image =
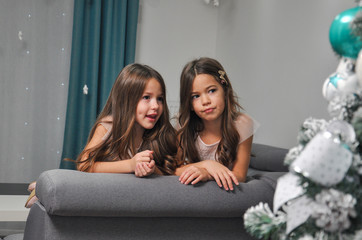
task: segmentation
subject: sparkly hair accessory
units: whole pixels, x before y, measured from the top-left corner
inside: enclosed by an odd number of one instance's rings
[[[222,85],[228,85],[228,83],[226,79],[225,78],[225,73],[226,75],[225,71],[221,70],[220,70],[217,72],[221,75],[218,77],[222,80],[220,81]]]

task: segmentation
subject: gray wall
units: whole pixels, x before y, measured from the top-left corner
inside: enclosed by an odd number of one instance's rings
[[[255,137],[254,142],[289,148],[297,144],[296,137],[301,123],[308,117],[330,119],[327,109],[327,102],[321,94],[323,81],[337,68],[338,59],[331,49],[329,41],[329,28],[335,16],[345,10],[356,6],[355,1],[327,0],[221,0],[218,8],[208,5],[202,0],[141,0],[141,8],[137,40],[136,61],[148,64],[157,69],[164,76],[168,90],[168,99],[173,106],[178,104],[179,76],[182,68],[186,62],[196,57],[205,56],[215,57],[223,64],[239,97],[240,102],[249,113],[260,122],[261,126]]]
[[[136,61],[141,63],[150,65],[160,72],[165,80],[167,87],[167,98],[171,113],[177,112],[178,105],[179,85],[179,77],[183,66],[189,61],[197,57],[206,56],[215,57],[216,49],[216,40],[218,20],[218,9],[205,4],[203,0],[140,0],[140,5],[136,52]]]
[[[58,168],[62,150],[67,98],[71,48],[73,17],[73,0],[57,1],[31,0],[0,0],[0,134],[0,183],[26,183],[36,180],[43,171],[51,169]]]

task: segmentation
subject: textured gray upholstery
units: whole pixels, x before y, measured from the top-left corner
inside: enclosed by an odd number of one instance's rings
[[[14,234],[10,235],[4,238],[3,240],[23,240],[23,234]]]
[[[250,167],[254,169],[265,171],[283,171],[287,172],[288,171],[288,167],[284,164],[284,159],[288,151],[287,149],[268,146],[270,145],[258,144],[254,143],[252,147],[252,155],[250,161]]]
[[[47,214],[38,202],[31,208],[31,214],[37,217],[29,218],[24,240],[32,239],[43,240],[77,239],[97,240],[120,239],[153,239],[157,240],[162,239],[178,239],[182,240],[189,239],[252,239],[243,229],[243,223],[242,218],[215,218],[197,217],[193,218],[185,217],[91,217],[64,217]]]
[[[157,176],[149,178],[138,178],[131,174],[110,174],[86,173],[73,170],[56,169],[44,172],[37,181],[37,196],[49,214],[63,216],[140,217],[147,215],[154,217],[240,217],[245,210],[252,204],[256,204],[262,201],[268,202],[274,191],[273,178],[264,173],[257,179],[252,179],[245,183],[241,183],[232,191],[226,191],[221,189],[212,181],[201,183],[195,186],[181,184],[176,176]]]
[[[52,239],[214,239],[253,239],[245,231],[243,227],[243,214],[250,207],[256,205],[260,202],[266,202],[272,207],[273,195],[278,177],[284,174],[282,149],[268,149],[268,146],[264,145],[254,153],[261,163],[263,154],[258,151],[268,151],[267,157],[268,165],[279,161],[278,165],[283,167],[279,170],[274,166],[275,171],[270,171],[270,166],[260,170],[250,168],[247,182],[241,184],[232,191],[228,192],[218,187],[214,181],[198,184],[194,186],[181,184],[176,176],[153,176],[146,178],[138,178],[131,174],[111,174],[85,173],[73,170],[52,170],[42,173],[37,182],[36,190],[39,201],[31,208],[26,225],[24,236],[24,240],[35,239],[39,240]],[[273,153],[277,159],[273,160]]]

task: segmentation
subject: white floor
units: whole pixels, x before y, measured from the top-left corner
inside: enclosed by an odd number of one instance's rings
[[[26,221],[29,211],[30,210],[24,207],[26,201],[28,197],[28,195],[0,195],[0,221],[4,222],[19,221]]]

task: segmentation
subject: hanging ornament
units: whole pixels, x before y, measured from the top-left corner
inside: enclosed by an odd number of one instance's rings
[[[19,31],[18,33],[18,37],[21,42],[23,39],[23,35],[22,31]]]
[[[333,135],[330,131],[323,131],[315,136],[306,146],[303,151],[295,161],[291,164],[290,169],[298,173],[300,173],[305,177],[323,186],[329,187],[341,182],[352,163],[352,154],[341,141],[338,136]]]
[[[83,88],[83,94],[86,95],[88,94],[88,88],[86,84],[85,84]]]
[[[335,136],[339,136],[340,140],[344,143],[348,145],[352,145],[354,144],[356,140],[356,135],[353,126],[347,122],[342,120],[334,119],[327,125],[326,130],[327,131],[331,133]]]
[[[315,210],[315,205],[313,201],[309,198],[304,195],[304,196],[301,197],[295,200],[290,204],[286,206],[285,207],[285,211],[287,214],[287,224],[286,233],[288,234],[296,228],[307,221],[307,220]]]
[[[355,68],[355,60],[350,58],[343,57],[340,61],[336,71],[328,77],[325,81],[323,85],[322,91],[323,95],[326,100],[330,101],[340,93],[353,93],[357,91],[360,87],[356,73],[354,72]]]
[[[276,213],[282,205],[283,205],[289,201],[303,194],[304,192],[303,188],[299,184],[299,180],[300,180],[298,176],[292,173],[287,173],[278,179],[273,202],[273,212]]]
[[[351,25],[356,15],[362,8],[358,6],[359,7],[352,8],[345,11],[336,16],[331,25],[329,33],[329,39],[332,47],[335,52],[339,55],[345,57],[356,59],[359,52],[362,47],[362,42],[360,38],[353,34],[353,31]]]

